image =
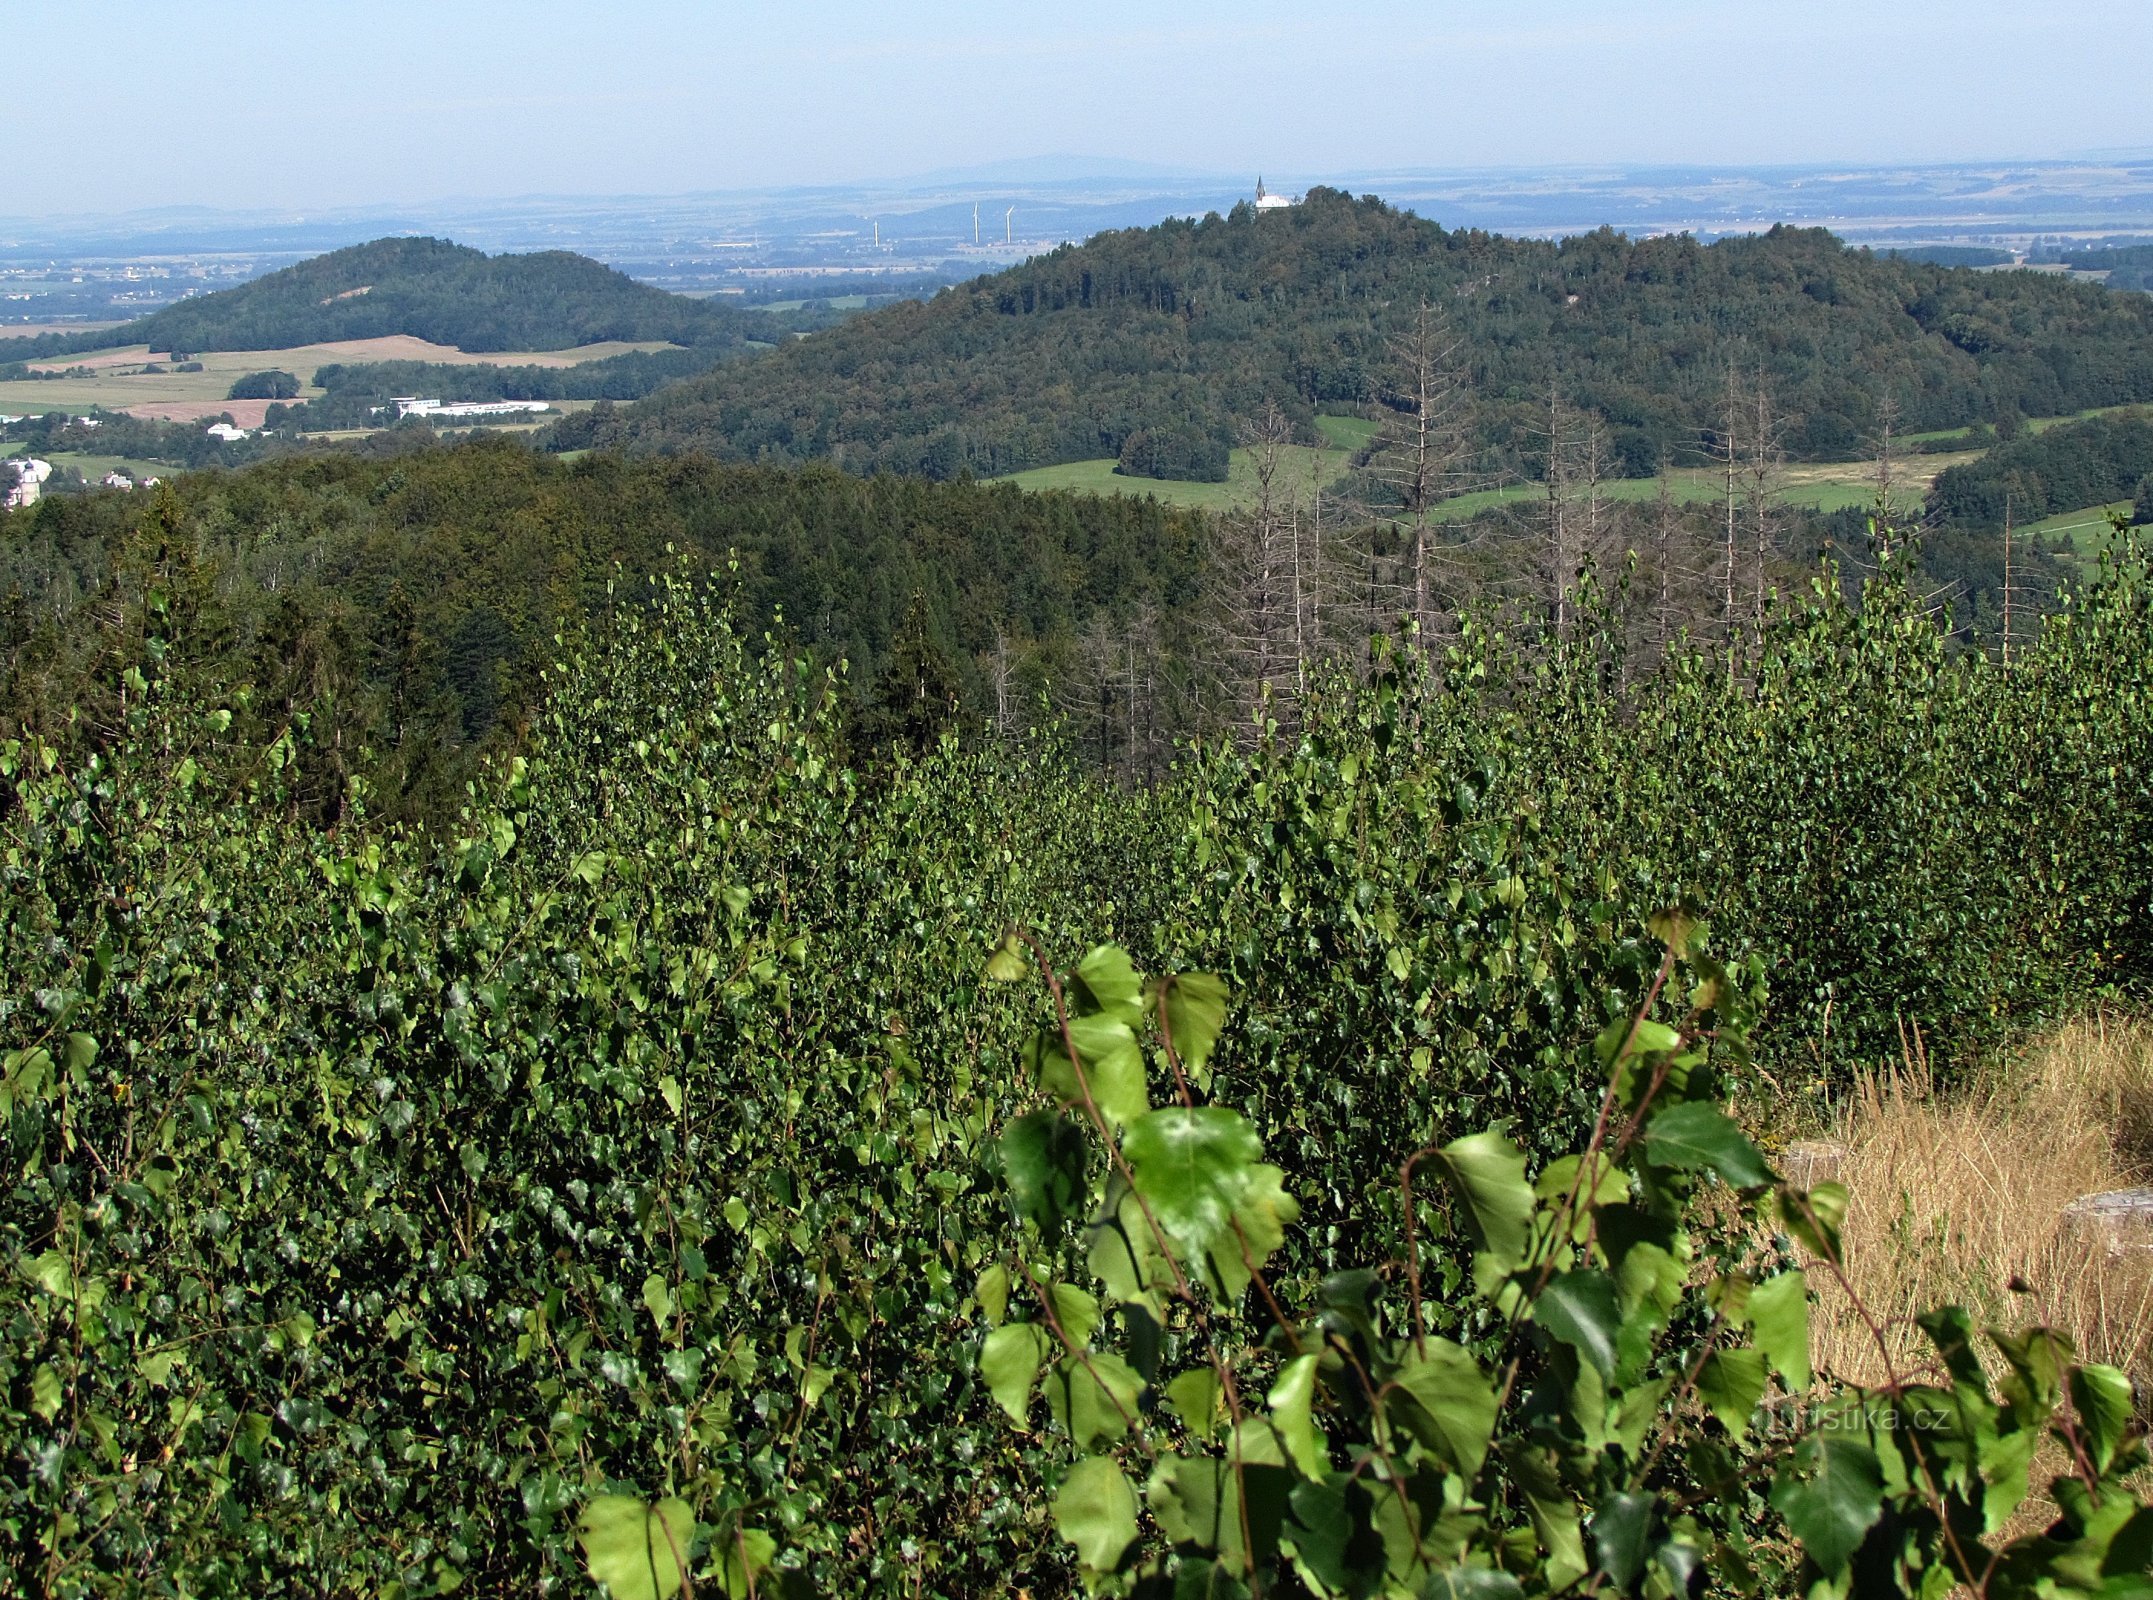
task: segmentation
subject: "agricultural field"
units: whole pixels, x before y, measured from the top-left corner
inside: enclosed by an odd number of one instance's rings
[[[190,373],[173,372],[169,358],[153,358],[148,346],[137,345],[32,363],[33,370],[61,373],[87,367],[88,375],[0,382],[0,412],[38,415],[54,411],[85,413],[98,409],[178,422],[228,413],[242,426],[259,426],[268,401],[235,401],[224,398],[236,378],[265,369],[290,371],[302,380],[301,399],[317,398],[324,392],[311,384],[315,369],[328,364],[399,361],[563,368],[632,352],[673,348],[663,343],[610,341],[560,351],[469,354],[452,347],[402,335],[364,340],[339,341],[278,350],[189,352],[204,370]],[[152,364],[166,370],[154,373],[143,370]]]

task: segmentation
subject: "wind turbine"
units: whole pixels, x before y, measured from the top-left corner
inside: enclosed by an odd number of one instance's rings
[[[974,215],[975,248],[979,246],[981,242],[980,231],[980,210],[978,202],[975,202]]]
[[[1005,215],[1005,242],[1013,245],[1013,216],[1016,206],[1012,204]]]

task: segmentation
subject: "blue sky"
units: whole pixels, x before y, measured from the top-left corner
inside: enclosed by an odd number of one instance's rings
[[[1886,163],[2056,155],[2153,144],[2142,69],[2153,53],[2150,0],[1541,0],[1534,5],[1377,0],[1348,6],[1266,0],[990,5],[962,1],[743,5],[653,0],[11,0],[0,11],[11,68],[0,102],[0,149],[19,153],[0,211],[31,215],[183,204],[291,209],[509,195],[653,193],[865,180],[1052,152],[1076,152],[1236,174],[1257,170],[1302,179],[1385,168],[1620,163]]]

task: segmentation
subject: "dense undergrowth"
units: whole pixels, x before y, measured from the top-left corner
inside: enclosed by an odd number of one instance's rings
[[[1270,1273],[1301,1304],[1328,1273],[1397,1256],[1401,1159],[1508,1117],[1533,1171],[1580,1146],[1602,1089],[1589,1042],[1637,1010],[1662,961],[1648,919],[1682,900],[1711,908],[1713,948],[1769,990],[1750,1087],[1793,1094],[1891,1051],[1917,1021],[1944,1071],[2021,1024],[2153,977],[2153,716],[2147,567],[2131,546],[2009,668],[1951,651],[1902,586],[1790,605],[1740,660],[1679,656],[1637,679],[1619,642],[1587,635],[1532,646],[1471,632],[1439,660],[1388,649],[1365,682],[1332,681],[1251,749],[1214,748],[1144,792],[1106,786],[1044,737],[842,765],[832,680],[738,634],[713,590],[675,581],[592,638],[559,640],[523,755],[476,786],[454,842],[310,823],[291,799],[323,753],[304,713],[265,724],[243,692],[198,673],[182,586],[146,585],[137,649],[112,665],[94,756],[11,743],[0,766],[5,1157],[0,1246],[15,1292],[0,1306],[0,1562],[32,1594],[582,1592],[575,1519],[589,1495],[680,1496],[708,1532],[710,1562],[771,1560],[758,1585],[846,1593],[1049,1593],[1076,1581],[1049,1510],[1067,1442],[1008,1428],[975,1368],[984,1322],[974,1284],[1012,1236],[996,1141],[1034,1093],[1021,1053],[1037,1010],[980,975],[999,928],[1021,923],[1064,961],[1110,937],[1150,970],[1219,972],[1235,996],[1206,1097],[1243,1115],[1301,1212]],[[1421,1214],[1431,1304],[1465,1315],[1469,1224],[1437,1206]]]

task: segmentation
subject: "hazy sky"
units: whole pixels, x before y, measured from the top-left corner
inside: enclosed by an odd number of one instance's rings
[[[468,196],[649,193],[859,180],[1063,151],[1299,179],[1386,168],[1678,161],[1699,164],[2030,157],[2153,144],[2143,68],[2153,57],[2153,2],[2138,0],[1540,0],[1536,3],[1085,0],[1081,5],[833,0],[802,4],[616,0],[3,0],[0,19],[10,67],[0,93],[0,147],[13,157],[0,213],[99,212],[167,204],[299,209]]]

